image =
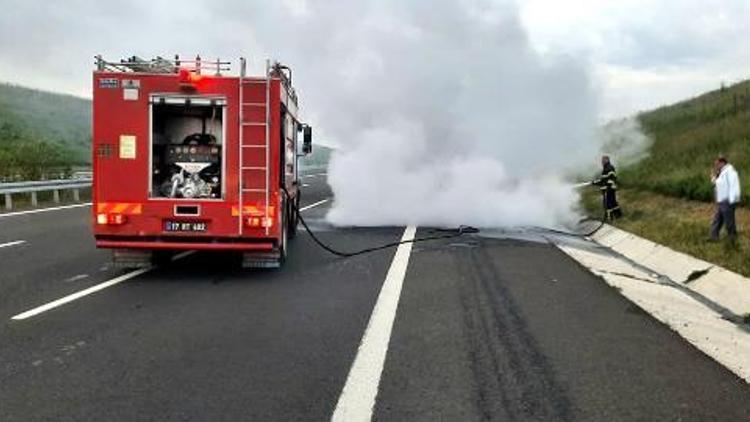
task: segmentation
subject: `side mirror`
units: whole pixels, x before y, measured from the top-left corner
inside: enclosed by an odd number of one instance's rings
[[[303,126],[303,146],[302,150],[305,155],[312,153],[312,127],[308,126]]]

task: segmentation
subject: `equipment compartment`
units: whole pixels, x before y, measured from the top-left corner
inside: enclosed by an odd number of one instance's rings
[[[220,199],[224,197],[224,123],[226,101],[220,98],[161,96],[154,96],[151,100],[151,175],[150,198],[188,199],[195,200]]]

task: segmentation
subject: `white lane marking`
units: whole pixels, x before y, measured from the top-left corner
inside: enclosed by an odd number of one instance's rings
[[[32,214],[54,211],[61,210],[76,208],[91,206],[93,203],[85,203],[83,204],[79,204],[63,206],[45,208],[23,211],[14,212],[6,213],[0,213],[0,218],[10,217],[14,216]]]
[[[66,282],[73,282],[88,278],[90,276],[87,274],[80,274],[69,278],[64,281]]]
[[[14,316],[10,319],[15,320],[23,320],[37,315],[68,303],[83,297],[128,280],[143,274],[152,270],[154,268],[150,267],[133,271],[99,284],[56,300],[32,309]]]
[[[330,198],[328,198],[303,207],[299,209],[300,212],[305,211],[307,210],[315,207],[321,205],[330,201]]]
[[[80,291],[40,306],[11,317],[12,320],[24,320],[61,306],[91,294],[123,282],[151,271],[157,267],[153,266],[136,270],[110,280],[101,283]],[[188,251],[175,255],[171,261],[177,261],[195,252],[193,251]]]
[[[107,288],[143,274],[152,270],[154,266],[133,271],[111,280],[99,284],[38,307],[12,317],[11,320],[21,320],[26,319],[55,308],[101,290]],[[301,208],[300,211],[304,211],[328,202],[331,198],[328,198]],[[176,255],[171,259],[174,261],[181,259],[195,252],[193,251],[187,251]]]
[[[344,387],[338,401],[331,420],[335,422],[344,421],[370,421],[378,390],[401,292],[412,248],[413,243],[404,243],[398,247],[382,287],[354,361],[350,370]],[[416,226],[407,226],[402,237],[402,241],[413,240],[416,232]]]
[[[1,244],[0,243],[0,248],[2,248],[14,246],[26,243],[26,241],[24,240],[17,240],[19,241],[14,241]]]
[[[317,174],[313,174],[301,176],[301,178],[312,178],[320,176],[325,176],[328,174],[326,173],[319,173]]]

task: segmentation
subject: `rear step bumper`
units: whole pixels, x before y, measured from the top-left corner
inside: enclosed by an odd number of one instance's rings
[[[136,249],[167,250],[220,250],[243,251],[267,251],[269,252],[274,250],[274,244],[269,242],[265,243],[219,243],[197,242],[175,242],[153,241],[132,241],[110,240],[97,240],[95,245],[99,248],[113,248],[117,249],[121,248]]]

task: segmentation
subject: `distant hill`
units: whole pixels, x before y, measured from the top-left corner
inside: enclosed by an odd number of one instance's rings
[[[29,138],[59,144],[70,152],[70,156],[77,164],[90,163],[91,123],[91,101],[73,96],[42,91],[0,82],[0,128],[5,124],[11,126],[15,135],[19,132]],[[320,145],[314,145],[312,154],[302,159],[302,167],[326,167],[333,149]],[[7,131],[0,130],[0,137]],[[10,138],[6,133],[5,138]]]
[[[91,101],[69,95],[46,92],[4,83],[0,83],[0,126],[5,124],[13,127],[15,131],[19,131],[31,139],[59,144],[70,152],[70,157],[77,163],[90,163],[91,113]]]
[[[741,175],[743,190],[743,201],[746,205],[750,199],[750,81],[746,81],[706,93],[697,97],[641,114],[638,117],[644,130],[652,137],[653,141],[648,157],[639,163],[620,172],[620,178],[624,187],[630,187],[693,200],[712,201],[714,189],[708,179],[713,160],[719,154],[725,154]]]

